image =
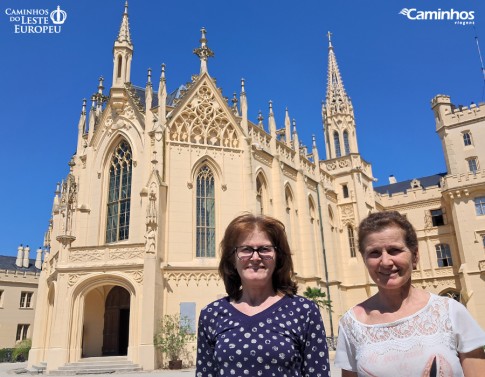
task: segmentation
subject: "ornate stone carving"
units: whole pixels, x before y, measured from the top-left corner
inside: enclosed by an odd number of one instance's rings
[[[354,217],[354,213],[353,206],[352,204],[341,205],[341,213],[343,218],[347,218]]]
[[[334,163],[330,163],[326,164],[326,166],[327,170],[331,171],[336,169],[336,164]]]
[[[122,249],[110,250],[109,252],[109,256],[108,256],[110,260],[120,259],[125,260],[129,260],[139,258],[143,258],[144,250],[141,248],[125,248],[127,249]]]
[[[143,271],[141,270],[136,270],[132,271],[126,271],[127,274],[131,275],[131,276],[137,283],[142,284],[143,282]]]
[[[190,282],[195,282],[198,287],[201,283],[205,283],[208,286],[211,281],[217,282],[219,284],[221,281],[218,274],[214,272],[169,272],[165,274],[165,279],[169,282],[174,282],[176,286],[180,285],[182,282],[188,286]]]
[[[88,273],[71,273],[73,274],[68,274],[68,286],[71,287],[75,285],[81,277],[86,275]]]
[[[235,127],[231,123],[223,109],[217,101],[216,97],[206,82],[198,90],[196,94],[192,100],[172,123],[169,130],[169,139],[173,141],[196,144],[201,144],[231,148],[239,148],[239,143],[238,134]]]
[[[102,250],[70,250],[69,257],[69,262],[75,262],[102,261],[104,258],[104,251]]]
[[[147,209],[146,220],[146,231],[144,236],[145,238],[145,253],[156,253],[157,227],[157,221],[156,198],[155,189],[153,186],[149,196],[149,204]]]

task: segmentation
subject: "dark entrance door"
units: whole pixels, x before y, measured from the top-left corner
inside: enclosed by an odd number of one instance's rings
[[[112,288],[106,299],[105,308],[102,352],[104,356],[123,355],[127,355],[129,327],[130,301],[130,296],[127,290],[121,287],[117,286]]]

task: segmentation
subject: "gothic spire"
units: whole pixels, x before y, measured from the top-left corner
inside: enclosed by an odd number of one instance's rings
[[[345,90],[339,69],[331,40],[332,33],[328,32],[329,49],[328,58],[328,71],[327,82],[326,105],[332,113],[343,113],[352,107],[350,99]]]
[[[114,43],[113,54],[114,63],[113,70],[113,87],[118,88],[123,88],[126,83],[130,82],[131,64],[133,53],[133,44],[131,39],[128,15],[128,2],[126,0],[120,28],[117,38]]]
[[[122,42],[126,42],[130,45],[132,44],[131,39],[129,24],[128,13],[128,1],[126,1],[125,4],[124,11],[120,28],[118,36],[117,41]]]
[[[213,51],[207,46],[206,32],[206,28],[202,27],[201,32],[201,37],[200,41],[201,45],[200,47],[193,50],[193,53],[197,55],[200,59],[201,63],[200,72],[200,74],[204,73],[208,73],[207,66],[207,61],[209,57],[213,57],[214,55]]]

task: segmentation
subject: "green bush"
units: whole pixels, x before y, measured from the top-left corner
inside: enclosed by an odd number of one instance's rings
[[[181,317],[177,314],[172,315],[164,315],[160,322],[158,331],[154,337],[154,342],[155,346],[168,356],[169,360],[179,360],[189,342],[194,341],[196,338],[192,331],[191,325],[189,319],[186,317]]]
[[[0,349],[0,363],[9,362],[13,361],[12,360],[12,356],[13,350],[12,348],[2,348],[4,349]]]
[[[31,340],[29,339],[25,339],[18,343],[15,347],[12,353],[12,361],[23,361],[27,360],[29,351],[30,351],[31,347]]]

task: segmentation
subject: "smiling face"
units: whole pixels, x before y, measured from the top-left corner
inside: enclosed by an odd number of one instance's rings
[[[363,241],[363,251],[362,255],[367,268],[372,279],[380,289],[394,289],[403,287],[410,283],[413,269],[416,267],[418,260],[418,253],[410,251],[405,242],[405,234],[404,230],[396,226],[391,226],[383,229],[381,231],[368,234]]]
[[[257,252],[254,252],[250,260],[244,261],[240,260],[234,253],[235,262],[235,266],[241,279],[241,283],[243,288],[264,288],[272,287],[272,276],[275,269],[275,259],[267,260],[262,260]],[[236,246],[246,245],[255,248],[267,245],[273,245],[273,243],[265,232],[260,231],[257,227],[254,230],[239,238]]]

